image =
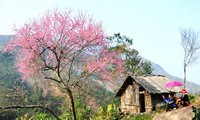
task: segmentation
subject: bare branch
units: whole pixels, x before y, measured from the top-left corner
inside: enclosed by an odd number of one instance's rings
[[[47,111],[54,116],[57,120],[61,120],[54,112],[47,107],[46,106],[38,105],[18,105],[14,106],[10,106],[0,107],[1,110],[10,109],[19,109],[17,108],[29,109],[38,108],[43,109]]]
[[[49,79],[56,82],[60,83],[62,82],[54,78],[50,77],[46,77],[43,79]]]
[[[196,32],[190,29],[182,29],[184,30],[180,30],[181,36],[181,40],[183,41],[181,41],[183,49],[184,49],[184,61],[185,65],[189,66],[190,65],[196,62],[198,58],[198,52],[200,49],[199,33]]]

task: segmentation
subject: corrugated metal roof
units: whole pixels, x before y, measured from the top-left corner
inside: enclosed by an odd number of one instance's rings
[[[172,81],[171,80],[164,76],[133,76],[129,76],[124,82],[121,86],[119,90],[116,95],[116,96],[120,96],[120,95],[126,88],[128,84],[126,84],[131,82],[129,81],[135,80],[136,82],[150,93],[156,94],[157,93],[163,93],[176,92],[181,91],[181,87],[176,87],[166,88],[165,86],[168,82]]]

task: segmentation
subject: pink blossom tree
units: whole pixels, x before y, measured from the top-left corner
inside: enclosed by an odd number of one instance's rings
[[[52,12],[49,11],[42,17],[40,19],[34,20],[29,23],[25,24],[21,27],[19,29],[15,29],[16,35],[14,39],[7,45],[6,50],[12,52],[17,51],[17,64],[18,70],[22,75],[24,80],[29,80],[33,77],[38,77],[39,81],[44,81],[49,86],[42,88],[48,90],[51,86],[55,87],[61,91],[65,94],[70,106],[72,113],[72,119],[75,120],[76,116],[74,105],[73,89],[81,87],[80,83],[92,78],[89,77],[92,75],[96,75],[103,80],[114,80],[119,73],[123,71],[123,63],[117,51],[113,51],[109,49],[109,44],[104,33],[101,23],[97,23],[89,16],[85,13],[79,12],[77,16],[73,16],[71,11],[60,12],[56,10]]]

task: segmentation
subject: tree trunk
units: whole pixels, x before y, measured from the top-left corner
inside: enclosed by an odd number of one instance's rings
[[[68,87],[67,90],[67,94],[69,99],[69,103],[71,108],[72,116],[72,120],[76,120],[76,114],[75,109],[73,96],[71,91]]]
[[[185,90],[186,82],[186,64],[184,62],[184,87],[183,87]]]

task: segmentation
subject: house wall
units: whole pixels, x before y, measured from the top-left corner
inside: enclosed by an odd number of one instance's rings
[[[139,86],[138,84],[133,82],[133,85],[128,85],[124,93],[122,94],[121,99],[121,111],[125,114],[131,114],[140,113],[140,109],[139,98]]]
[[[145,90],[143,89],[141,92],[139,88],[140,88],[139,84],[134,81],[133,80],[133,84],[132,85],[128,85],[126,89],[122,95],[121,98],[121,111],[125,114],[135,114],[140,113],[142,109],[143,106],[145,110],[146,111],[142,111],[143,112],[151,112],[153,108],[154,107],[153,102],[156,104],[157,103],[156,100],[157,98],[154,96],[153,98],[150,93],[149,93]],[[144,102],[140,101],[141,100],[140,98],[141,94],[144,95]]]
[[[132,87],[134,86],[130,85],[129,85],[121,97],[121,111],[125,114],[130,114],[132,110],[133,112],[135,108],[134,105],[134,92],[133,94]]]

